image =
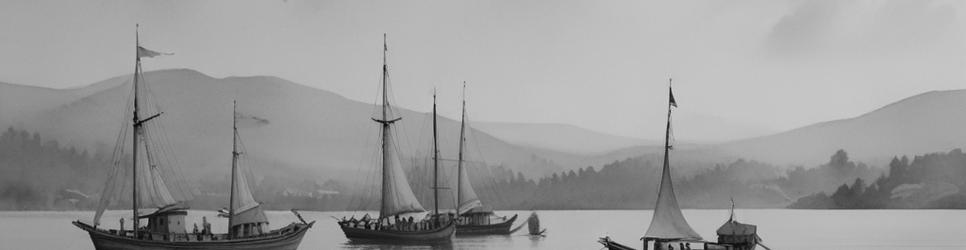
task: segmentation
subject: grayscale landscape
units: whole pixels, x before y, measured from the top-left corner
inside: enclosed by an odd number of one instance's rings
[[[124,239],[176,249],[174,242],[204,245],[203,249],[626,249],[652,245],[652,249],[712,249],[751,249],[733,241],[747,241],[762,249],[963,249],[966,195],[966,4],[955,1],[689,1],[685,2],[505,1],[218,1],[164,2],[142,1],[0,1],[0,243],[0,249],[131,249],[98,242],[98,237]],[[276,237],[295,239],[294,246],[240,245],[239,239],[272,240]],[[398,235],[441,234],[448,229],[450,235],[410,242]],[[468,237],[469,226],[506,228]],[[176,229],[158,228],[164,220],[178,225]]]

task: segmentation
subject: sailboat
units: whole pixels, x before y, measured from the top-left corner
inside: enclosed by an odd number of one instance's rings
[[[677,244],[704,243],[701,236],[693,230],[684,217],[675,195],[671,178],[670,170],[669,151],[673,148],[670,144],[671,119],[672,107],[678,107],[669,84],[669,96],[667,120],[665,140],[664,160],[661,179],[658,196],[650,224],[645,234],[642,238],[644,242],[644,250],[648,249],[649,242],[653,241],[656,249],[666,249],[671,244]],[[599,238],[599,242],[609,249],[614,250],[621,250],[634,249],[627,246],[615,242],[608,237]],[[675,245],[675,249],[679,248]]]
[[[507,235],[511,233],[511,227],[518,215],[515,214],[509,218],[496,216],[493,210],[484,206],[470,183],[467,171],[464,170],[464,159],[466,118],[465,81],[463,84],[464,91],[463,95],[460,133],[458,146],[459,150],[457,164],[457,182],[458,190],[456,193],[458,219],[456,229],[456,235]]]
[[[381,198],[379,214],[377,218],[370,218],[368,214],[359,220],[354,218],[338,220],[338,224],[348,239],[355,242],[398,243],[427,243],[450,242],[456,230],[456,226],[453,218],[439,213],[438,190],[438,169],[439,155],[436,126],[436,103],[434,94],[433,112],[434,170],[434,213],[423,219],[414,221],[411,216],[406,220],[407,214],[426,212],[415,196],[407,179],[397,156],[393,153],[391,125],[401,119],[401,117],[391,118],[388,91],[388,69],[386,58],[388,51],[384,36],[381,118],[371,118],[381,125],[381,145],[382,161]]]
[[[147,140],[155,137],[154,130],[149,128],[153,124],[147,122],[159,117],[161,112],[141,120],[140,107],[139,86],[143,79],[141,68],[141,58],[158,56],[164,54],[143,48],[137,42],[136,51],[136,64],[133,82],[132,155],[131,177],[132,205],[132,230],[125,230],[122,217],[119,229],[109,229],[99,228],[101,218],[106,209],[115,199],[114,195],[123,191],[126,168],[120,165],[121,160],[115,160],[114,170],[106,185],[92,223],[90,224],[76,220],[72,224],[88,233],[95,248],[100,250],[145,249],[273,249],[288,250],[297,248],[306,230],[311,227],[312,223],[293,224],[277,230],[267,231],[262,230],[267,223],[264,213],[252,197],[248,186],[241,187],[240,184],[246,183],[243,178],[236,178],[236,159],[233,158],[232,201],[240,191],[238,202],[230,201],[233,212],[229,213],[230,227],[237,233],[221,234],[212,234],[204,224],[204,232],[187,232],[185,222],[188,207],[184,203],[190,197],[190,192],[171,192],[173,186],[166,184],[177,180],[174,175],[162,168],[165,162],[158,159],[158,154],[153,150],[162,150],[152,146]],[[123,157],[123,139],[126,134],[122,129],[115,152],[115,157]],[[146,159],[139,160],[139,148],[143,148]],[[140,226],[140,219],[148,219],[148,225]],[[233,149],[233,157],[237,157],[238,151]],[[153,208],[153,212],[141,213]]]

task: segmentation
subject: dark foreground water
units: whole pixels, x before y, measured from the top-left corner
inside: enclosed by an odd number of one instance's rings
[[[760,234],[767,245],[776,250],[825,249],[966,249],[966,211],[952,210],[776,210],[739,210],[737,214],[740,221],[759,225]],[[652,211],[603,210],[584,210],[580,211],[538,211],[542,226],[548,228],[547,237],[537,238],[522,235],[457,238],[446,248],[465,249],[601,249],[596,242],[597,237],[607,235],[620,242],[640,248],[640,239],[649,222]],[[90,221],[94,213],[87,211],[66,212],[0,212],[0,249],[93,249],[87,234],[69,223],[74,220]],[[348,244],[346,239],[332,218],[362,213],[344,212],[301,212],[306,220],[317,220],[316,224],[305,236],[300,249],[430,249],[424,246],[381,246]],[[685,215],[692,227],[707,240],[715,240],[714,230],[728,218],[727,210],[684,210]],[[190,211],[188,220],[190,225],[205,216],[212,222],[214,232],[225,231],[225,219],[216,219],[213,211]],[[297,219],[288,211],[273,211],[268,213],[272,228],[284,226]],[[116,228],[120,216],[129,215],[129,211],[109,211],[102,222],[103,227]],[[503,215],[519,214],[522,220],[530,211],[502,211]],[[517,233],[524,235],[526,228]]]

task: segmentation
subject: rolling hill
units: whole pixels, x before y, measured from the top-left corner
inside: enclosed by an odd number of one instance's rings
[[[645,145],[657,145],[657,142],[640,139],[607,134],[567,124],[535,123],[480,122],[474,123],[474,127],[510,143],[525,146],[552,150],[576,154],[589,155],[603,154],[623,148]]]
[[[267,119],[270,123],[263,127],[240,130],[249,155],[270,166],[313,170],[326,178],[338,178],[368,172],[375,164],[379,136],[377,126],[370,119],[377,109],[371,104],[348,99],[334,93],[304,86],[279,78],[265,76],[214,78],[193,70],[178,69],[147,72],[145,88],[151,94],[144,97],[156,105],[147,107],[164,113],[156,122],[160,123],[182,169],[189,173],[220,173],[230,164],[232,101],[237,99],[240,112]],[[129,114],[130,78],[128,74],[79,88],[62,90],[29,87],[11,84],[0,84],[0,125],[20,127],[36,132],[62,143],[100,152],[110,152],[120,128],[127,125],[125,115]],[[471,128],[467,140],[471,160],[482,161],[492,165],[501,165],[534,177],[577,167],[566,162],[580,157],[558,152],[539,151],[511,144]],[[405,156],[429,156],[431,135],[431,115],[394,106],[394,113],[404,119],[396,125],[397,148]],[[459,122],[440,116],[440,146],[444,158],[455,158]]]
[[[966,90],[949,90],[945,91],[931,91],[903,99],[870,112],[853,118],[823,122],[772,135],[742,140],[716,145],[713,149],[729,155],[734,155],[777,164],[791,164],[813,166],[825,161],[827,155],[839,149],[844,149],[855,159],[881,165],[896,155],[919,155],[935,152],[945,152],[955,148],[966,147]]]

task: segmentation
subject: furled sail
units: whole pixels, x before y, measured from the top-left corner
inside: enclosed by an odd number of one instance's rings
[[[389,154],[382,158],[387,160],[383,165],[382,202],[380,212],[380,217],[387,217],[403,213],[418,212],[426,211],[425,210],[415,196],[406,177],[405,173],[397,156],[393,154],[393,150],[385,150],[382,154]],[[388,145],[392,145],[392,136],[383,139]]]

